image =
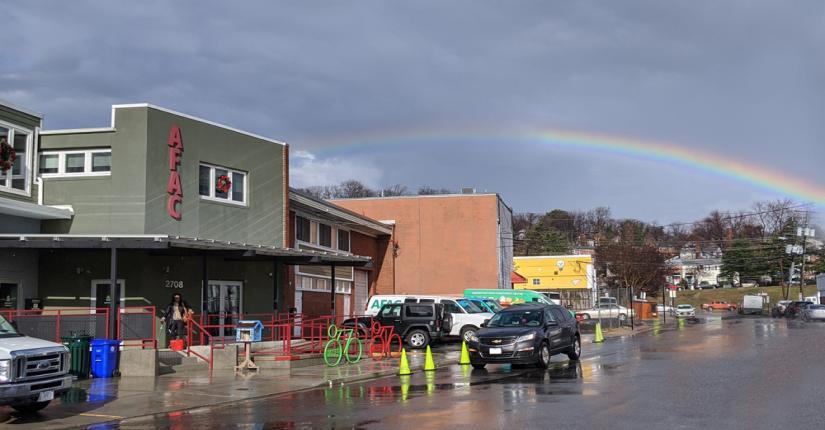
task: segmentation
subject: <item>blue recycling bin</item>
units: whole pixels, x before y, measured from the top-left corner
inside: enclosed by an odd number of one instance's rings
[[[113,376],[116,368],[120,341],[108,339],[93,339],[91,342],[91,372],[94,378],[109,378]]]

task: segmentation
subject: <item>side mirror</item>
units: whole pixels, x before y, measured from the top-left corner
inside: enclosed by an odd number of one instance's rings
[[[488,323],[489,323],[490,319],[486,319],[482,322],[481,326],[482,328],[487,327]]]

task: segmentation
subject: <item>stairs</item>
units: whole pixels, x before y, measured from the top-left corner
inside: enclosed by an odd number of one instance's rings
[[[208,370],[208,364],[194,356],[188,357],[185,352],[173,351],[169,349],[158,349],[158,364],[159,368],[158,373],[160,375],[175,373],[183,373],[195,371],[200,372],[204,370]]]

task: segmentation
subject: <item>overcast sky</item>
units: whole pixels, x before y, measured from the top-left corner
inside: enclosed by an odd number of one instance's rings
[[[480,130],[569,129],[668,142],[709,151],[825,185],[825,1],[552,1],[299,1],[231,2],[1,1],[4,18],[0,67],[0,98],[44,113],[46,129],[108,126],[111,103],[150,102],[291,143],[292,181],[297,186],[328,184],[354,177],[373,187],[402,183],[414,189],[422,185],[452,188],[467,186],[500,194],[516,212],[611,206],[614,215],[661,222],[691,221],[714,209],[748,208],[754,200],[781,197],[753,185],[679,166],[583,150],[562,149],[528,142],[463,139],[412,141],[367,146],[337,145],[351,135],[378,133],[391,142],[425,129],[451,136],[469,136]]]

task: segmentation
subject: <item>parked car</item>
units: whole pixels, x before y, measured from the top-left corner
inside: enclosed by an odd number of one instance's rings
[[[814,304],[807,301],[794,301],[787,305],[784,313],[784,317],[793,319],[801,316],[804,308],[809,305]]]
[[[497,313],[504,308],[495,300],[489,299],[484,299],[472,298],[468,300],[470,300],[480,308],[488,312],[493,313]]]
[[[374,315],[380,307],[376,308],[376,304],[397,303],[438,303],[443,304],[446,312],[451,314],[451,319],[452,327],[450,332],[445,334],[445,336],[458,337],[467,341],[470,333],[474,334],[484,321],[492,317],[493,313],[480,308],[466,298],[462,297],[434,296],[375,295],[369,299],[365,313],[368,315]]]
[[[13,325],[0,315],[0,405],[9,405],[20,412],[33,413],[45,408],[55,396],[69,389],[72,384],[72,376],[68,374],[69,368],[69,353],[65,346],[55,343],[19,334]]]
[[[784,316],[787,306],[794,301],[788,300],[781,300],[772,308],[771,313],[771,317],[779,317]]]
[[[716,284],[712,284],[708,281],[701,281],[698,286],[698,289],[713,289],[717,288],[717,285]]]
[[[825,305],[814,304],[810,304],[805,307],[802,311],[802,320],[807,322],[808,321],[821,321],[825,320]]]
[[[701,309],[708,311],[722,310],[723,311],[733,311],[737,309],[737,305],[729,303],[725,301],[711,301],[713,302],[703,304]]]
[[[675,316],[678,318],[692,318],[696,316],[695,309],[692,305],[688,304],[678,304],[675,310]]]
[[[763,310],[763,306],[765,302],[763,296],[757,295],[745,295],[742,300],[740,304],[739,311],[740,314],[761,314]]]
[[[631,315],[635,316],[634,310],[614,304],[602,304],[597,307],[589,309],[576,311],[576,315],[580,316],[584,320],[592,319],[601,317],[602,318],[616,318],[622,321],[626,320]]]
[[[669,314],[673,314],[675,309],[671,306],[664,305],[660,304],[657,304],[656,307],[657,313],[661,314],[661,313],[665,312]]]
[[[581,354],[581,338],[578,323],[565,308],[555,305],[525,304],[512,306],[494,315],[469,342],[468,349],[472,366],[477,369],[482,369],[489,363],[536,364],[543,368],[549,367],[551,355],[566,354],[570,360],[578,360]]]
[[[445,312],[445,305],[434,303],[395,303],[391,304],[385,304],[373,319],[382,325],[395,327],[395,331],[411,349],[422,349],[434,341],[440,340],[445,334],[450,332],[451,326],[449,314]]]

